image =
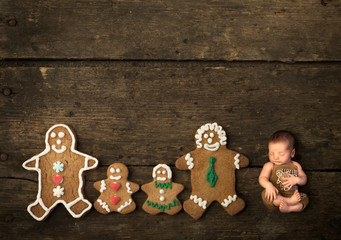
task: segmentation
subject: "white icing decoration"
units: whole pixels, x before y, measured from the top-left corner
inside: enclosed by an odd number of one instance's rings
[[[214,131],[217,133],[220,140],[218,143],[219,145],[218,147],[214,146],[207,146],[209,149],[206,150],[212,151],[216,151],[219,147],[221,145],[226,145],[226,140],[227,140],[226,136],[226,132],[223,130],[221,126],[220,126],[216,123],[208,123],[204,125],[203,125],[198,129],[196,134],[195,136],[196,140],[197,148],[202,148],[202,137],[204,133],[205,132],[211,130],[209,131]],[[212,150],[216,148],[217,148],[216,150]],[[204,136],[205,138],[205,135]]]
[[[131,191],[130,184],[128,181],[126,184],[127,192],[131,194],[134,192]]]
[[[157,170],[157,174],[161,174],[161,173],[160,169],[158,172]]]
[[[61,144],[62,142],[59,138],[56,142],[57,144]]]
[[[100,191],[101,193],[106,190],[106,185],[104,180],[101,181],[101,186]]]
[[[128,199],[130,200],[127,202],[125,202],[125,204],[120,206],[117,210],[119,212],[120,212],[125,208],[131,205],[132,203],[132,199]]]
[[[97,199],[97,201],[103,209],[105,209],[109,214],[110,212],[109,206],[105,203],[105,202],[100,199]]]
[[[155,178],[156,178],[156,171],[159,175],[161,172],[159,174],[159,171],[157,171],[158,169],[162,167],[162,168],[166,169],[166,170],[168,174],[168,179],[171,179],[172,177],[172,172],[170,168],[170,167],[165,164],[159,164],[153,168],[153,170],[152,177]],[[163,180],[164,181],[167,179]]]
[[[65,133],[63,132],[59,132],[58,135],[61,139],[62,138],[65,136]]]
[[[214,139],[210,138],[206,141],[210,144],[214,141],[212,140]]]
[[[110,172],[113,173],[115,173],[115,169],[114,168],[110,168]]]
[[[83,183],[83,179],[82,175],[84,171],[96,168],[98,164],[98,160],[95,158],[88,155],[75,150],[75,144],[76,142],[75,137],[71,130],[67,125],[62,124],[58,124],[51,127],[47,132],[45,136],[45,141],[46,147],[44,151],[37,155],[25,161],[22,165],[26,170],[34,171],[38,171],[38,188],[37,199],[27,207],[27,210],[32,217],[38,221],[42,221],[49,214],[52,209],[54,209],[57,204],[62,203],[74,218],[79,218],[92,208],[92,204],[88,200],[84,198],[82,191]],[[80,169],[78,176],[79,182],[78,193],[79,197],[72,202],[66,203],[65,200],[58,200],[52,205],[49,208],[45,206],[41,198],[41,191],[42,187],[41,178],[41,169],[39,168],[39,164],[40,158],[50,152],[51,148],[48,142],[49,137],[52,130],[57,127],[62,127],[66,128],[70,135],[72,139],[71,147],[70,148],[72,152],[82,156],[86,159],[85,160],[84,167]],[[75,214],[70,208],[80,201],[82,201],[89,205],[81,213]],[[31,210],[31,208],[39,204],[46,212],[40,217],[36,217]],[[88,163],[89,159],[96,162],[92,167],[88,167]],[[25,166],[32,161],[36,161],[35,166],[31,167]]]
[[[168,179],[165,177],[157,177],[157,180],[162,181],[166,181]]]
[[[204,134],[204,138],[208,138],[208,134]]]
[[[166,174],[166,171],[164,170],[163,169],[162,174]]]
[[[64,164],[59,161],[58,161],[54,163],[53,164],[53,170],[54,170],[58,173],[63,171]]]
[[[55,138],[56,137],[56,133],[54,132],[51,133],[51,138]]]
[[[191,194],[190,199],[194,201],[194,203],[196,203],[201,207],[204,209],[206,209],[206,206],[207,202],[205,199],[204,202],[202,198],[198,198],[197,195],[192,195]]]
[[[235,161],[234,164],[237,170],[238,169],[240,168],[239,163],[240,162],[239,158],[240,154],[238,153],[237,153],[234,158]]]
[[[118,167],[116,170],[117,173],[120,173],[121,171]]]
[[[214,137],[214,133],[212,131],[210,134],[211,139],[212,138]]]
[[[195,160],[191,157],[190,153],[188,153],[185,158],[186,162],[187,166],[188,164],[188,168],[189,170],[193,169],[194,165],[193,160]]]
[[[160,199],[160,201],[165,201],[165,197],[163,196],[161,196]]]
[[[204,148],[207,150],[211,151],[215,151],[219,149],[220,145],[219,142],[214,143],[216,144],[210,144],[212,145],[206,144],[204,144]]]
[[[224,199],[224,201],[220,204],[224,207],[226,207],[231,204],[231,203],[236,201],[237,197],[236,193],[233,197],[230,195],[229,194],[228,199]]]
[[[52,150],[56,151],[55,152],[60,154],[61,153],[66,152],[64,151],[68,148],[66,146],[62,145],[61,149],[57,149],[56,146],[57,145],[52,145]]]
[[[63,195],[64,195],[64,188],[62,188],[58,185],[57,187],[53,189],[53,196],[55,196],[59,198]]]
[[[164,189],[160,189],[159,193],[160,191],[160,194],[164,194],[165,193]]]
[[[121,176],[115,176],[117,177],[113,176],[110,176],[110,179],[116,180],[120,180],[121,178]]]

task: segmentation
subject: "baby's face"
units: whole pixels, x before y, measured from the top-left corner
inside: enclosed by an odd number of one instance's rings
[[[290,163],[292,157],[293,158],[295,154],[295,149],[293,149],[289,148],[289,143],[287,142],[270,142],[268,146],[269,150],[269,160],[276,165],[281,165]]]

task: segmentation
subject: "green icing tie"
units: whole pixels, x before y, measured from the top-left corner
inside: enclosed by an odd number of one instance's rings
[[[216,160],[214,157],[210,157],[209,160],[210,165],[208,171],[206,175],[206,178],[211,187],[215,187],[214,186],[217,180],[217,175],[215,173],[214,168],[214,164]]]

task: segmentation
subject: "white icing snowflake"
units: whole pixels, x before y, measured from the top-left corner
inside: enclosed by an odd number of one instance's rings
[[[63,170],[64,164],[59,161],[58,161],[54,163],[53,164],[53,168],[58,174],[58,172],[62,172]]]
[[[64,188],[62,188],[59,186],[57,186],[57,187],[53,189],[53,196],[55,196],[59,198],[63,195],[64,195]]]

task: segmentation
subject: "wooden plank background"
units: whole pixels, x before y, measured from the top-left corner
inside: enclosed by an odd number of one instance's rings
[[[239,1],[100,1],[14,1],[2,0],[0,4],[0,128],[0,239],[132,238],[137,239],[288,239],[339,239],[341,223],[340,183],[341,177],[340,148],[341,38],[341,1],[253,1],[249,0]],[[26,211],[27,205],[35,199],[37,190],[37,174],[22,169],[21,164],[30,157],[42,151],[44,147],[44,134],[51,125],[58,123],[68,124],[75,130],[78,138],[78,150],[99,158],[100,166],[97,170],[86,172],[85,194],[90,201],[95,201],[99,194],[92,186],[93,182],[104,179],[107,167],[114,162],[124,162],[130,169],[130,180],[141,185],[151,181],[152,167],[159,163],[166,163],[172,167],[175,182],[185,184],[185,190],[178,196],[181,201],[187,200],[191,191],[189,172],[177,170],[174,166],[175,159],[195,148],[194,133],[202,124],[214,121],[222,125],[227,132],[229,148],[241,152],[250,159],[250,166],[237,172],[237,191],[246,202],[246,208],[233,218],[227,215],[218,203],[213,203],[200,220],[195,221],[183,211],[174,216],[162,215],[150,216],[141,209],[147,195],[140,191],[134,195],[137,205],[137,211],[124,216],[114,213],[104,216],[93,210],[80,219],[73,219],[63,206],[58,206],[45,222],[37,222]],[[296,158],[308,175],[308,184],[301,188],[310,198],[310,203],[303,213],[283,214],[267,211],[261,202],[258,178],[262,166],[267,160],[267,139],[275,130],[286,129],[294,132],[298,142]]]

